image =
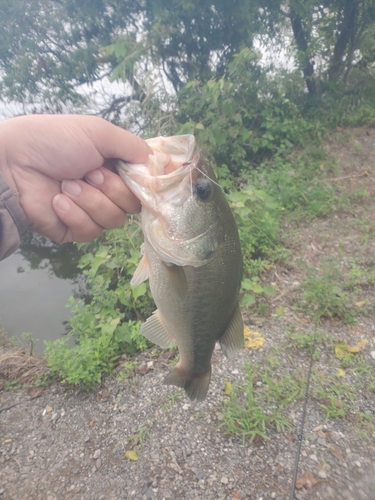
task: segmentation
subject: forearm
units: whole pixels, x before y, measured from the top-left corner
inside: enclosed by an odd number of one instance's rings
[[[13,253],[18,247],[20,243],[20,235],[28,228],[29,223],[18,201],[18,193],[8,185],[4,177],[0,171],[0,261]]]

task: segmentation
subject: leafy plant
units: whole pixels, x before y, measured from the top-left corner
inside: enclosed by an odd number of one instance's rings
[[[226,429],[229,433],[242,436],[243,440],[248,439],[252,441],[257,437],[267,438],[269,426],[273,425],[278,432],[292,427],[284,412],[289,405],[302,398],[305,381],[298,372],[289,373],[279,376],[274,366],[266,364],[262,365],[256,363],[245,367],[246,375],[247,375],[245,385],[234,384],[229,394],[229,399],[224,402],[223,416]]]
[[[337,317],[343,318],[347,322],[352,324],[355,320],[355,314],[349,306],[350,300],[348,295],[342,288],[340,281],[340,274],[336,269],[326,274],[318,275],[316,271],[311,271],[310,276],[303,282],[304,296],[303,301],[304,307],[308,306],[319,319]]]
[[[117,359],[124,353],[133,354],[137,351],[146,349],[149,345],[147,341],[139,332],[140,324],[153,311],[153,302],[147,285],[143,283],[135,287],[130,287],[130,279],[141,256],[139,249],[141,241],[139,224],[130,221],[122,228],[107,232],[105,237],[91,244],[80,245],[81,249],[89,250],[80,260],[79,265],[85,274],[88,294],[85,299],[70,298],[69,303],[74,314],[70,321],[69,337],[73,338],[76,345],[72,348],[68,347],[67,338],[45,343],[48,365],[52,371],[60,376],[65,383],[89,385],[100,382],[103,374],[111,373]]]
[[[276,77],[272,78],[259,64],[260,55],[247,48],[239,52],[228,65],[226,73],[220,79],[204,82],[197,80],[188,82],[179,94],[177,120],[181,125],[179,133],[195,133],[217,165],[224,165],[233,173],[237,175],[244,172],[248,172],[268,158],[289,153],[293,146],[311,142],[312,137],[321,138],[322,128],[317,120],[309,121],[304,118],[293,101],[285,97],[284,79]]]

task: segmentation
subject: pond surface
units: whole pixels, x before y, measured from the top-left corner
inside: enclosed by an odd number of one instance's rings
[[[0,262],[0,324],[10,337],[15,337],[20,340],[23,332],[30,332],[34,338],[39,339],[36,345],[36,351],[42,352],[44,348],[44,340],[53,340],[59,338],[67,332],[64,324],[71,315],[70,308],[66,307],[70,296],[77,293],[82,285],[82,279],[77,268],[77,262],[79,258],[79,252],[73,244],[57,245],[47,238],[28,232],[23,235],[20,249],[14,254]]]

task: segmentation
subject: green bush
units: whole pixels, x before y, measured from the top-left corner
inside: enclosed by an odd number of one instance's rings
[[[68,345],[68,338],[46,343],[46,352],[49,368],[67,383],[89,386],[101,380],[102,375],[111,372],[117,359],[124,353],[133,354],[137,351],[146,349],[149,345],[147,341],[139,332],[140,324],[153,312],[154,306],[147,284],[143,283],[134,287],[130,287],[130,280],[141,256],[139,247],[142,241],[139,223],[130,221],[122,228],[106,232],[104,237],[92,243],[79,245],[81,249],[86,252],[80,260],[79,266],[86,277],[87,294],[85,300],[71,297],[69,301],[74,316],[70,319],[70,329],[68,337],[74,339],[75,345],[72,349]]]
[[[237,55],[229,66],[227,73],[220,79],[206,82],[191,81],[180,92],[177,119],[181,124],[179,133],[195,133],[218,167],[223,164],[234,174],[248,172],[265,160],[274,156],[290,152],[293,146],[305,144],[315,138],[321,138],[324,131],[318,121],[307,121],[301,114],[296,104],[286,97],[286,90],[283,78],[272,76],[258,64],[259,54],[245,48]]]

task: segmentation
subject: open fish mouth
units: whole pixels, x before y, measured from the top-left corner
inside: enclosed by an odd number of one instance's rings
[[[131,164],[118,160],[117,165],[117,170],[120,176],[128,186],[140,200],[143,206],[155,213],[159,212],[162,205],[169,204],[182,205],[192,194],[192,187],[199,172],[196,167],[199,159],[199,152],[193,134],[169,137],[156,137],[146,141],[156,153],[149,155],[147,164]]]
[[[213,173],[205,172],[201,160],[201,154],[193,135],[183,135],[179,136],[151,138],[147,142],[153,148],[154,155],[150,153],[147,164],[129,164],[119,161],[117,167],[120,176],[142,203],[142,225],[145,236],[159,256],[166,262],[181,266],[190,265],[196,267],[204,265],[216,249],[220,242],[222,230],[220,220],[208,224],[204,215],[209,205],[198,207],[201,203],[195,190],[200,178],[204,177],[206,184],[215,182]]]

